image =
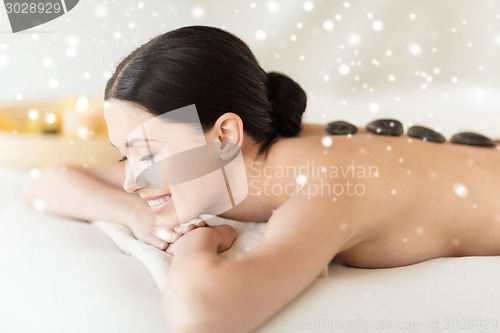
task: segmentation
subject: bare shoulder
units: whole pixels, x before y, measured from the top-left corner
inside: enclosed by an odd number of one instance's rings
[[[268,251],[267,247],[279,247],[286,244],[288,250],[296,251],[298,256],[308,255],[316,258],[310,260],[320,267],[333,259],[336,253],[340,252],[358,243],[363,236],[363,226],[360,219],[353,220],[348,217],[352,214],[354,202],[344,204],[342,208],[333,206],[331,198],[320,197],[309,198],[305,195],[297,195],[290,198],[275,211],[269,220],[264,237],[262,250]]]
[[[326,130],[325,125],[322,124],[304,123],[301,126],[301,130],[299,134],[299,136],[303,136],[320,135],[328,135],[328,133]]]

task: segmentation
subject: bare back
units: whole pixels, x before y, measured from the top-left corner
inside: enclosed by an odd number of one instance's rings
[[[331,211],[322,212],[329,215],[335,210],[351,207],[344,225],[356,225],[358,229],[356,241],[346,245],[334,258],[348,265],[363,267],[392,267],[410,264],[437,257],[472,255],[500,255],[500,208],[497,201],[500,196],[500,150],[447,143],[439,144],[410,138],[405,135],[398,137],[372,135],[363,130],[352,136],[328,136],[323,126],[308,125],[298,138],[282,139],[273,146],[266,160],[267,174],[249,175],[249,182],[259,179],[261,185],[267,179],[267,193],[259,193],[267,196],[278,205],[289,198],[289,194],[275,189],[294,183],[301,182],[317,185],[312,189],[321,189],[313,195],[304,196],[305,200],[314,200],[318,196],[331,198]],[[343,205],[349,201],[357,201],[355,206]],[[282,170],[286,164],[287,173]],[[261,186],[260,191],[266,190]]]

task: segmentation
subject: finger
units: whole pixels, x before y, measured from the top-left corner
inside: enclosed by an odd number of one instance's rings
[[[165,250],[168,246],[168,243],[157,237],[153,236],[146,236],[141,239],[141,240],[147,244],[151,245],[161,250]]]
[[[187,222],[173,228],[174,231],[180,233],[186,233],[198,227],[202,227],[206,226],[206,225],[205,221],[199,218],[195,218]]]
[[[180,238],[180,235],[177,233],[173,231],[165,229],[159,229],[154,232],[154,235],[159,238],[163,241],[169,243],[173,243]]]
[[[174,231],[180,234],[185,234],[190,231],[194,229],[195,229],[195,225],[190,223],[186,223],[186,224],[181,225],[174,228]]]
[[[204,220],[197,218],[195,219],[194,219],[190,222],[193,222],[196,227],[201,227],[206,226],[206,222]]]
[[[216,231],[221,239],[221,242],[218,247],[218,252],[222,252],[228,250],[232,245],[236,238],[236,232],[234,228],[229,225],[225,224],[227,225],[222,225],[212,226],[211,228]]]

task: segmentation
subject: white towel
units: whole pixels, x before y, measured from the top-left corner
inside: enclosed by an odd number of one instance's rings
[[[169,270],[173,257],[172,255],[153,246],[144,243],[135,239],[129,229],[119,224],[105,221],[95,221],[91,223],[98,227],[115,243],[118,248],[126,254],[136,258],[143,263],[143,264],[150,273],[160,291],[164,290],[166,285]],[[215,217],[210,219],[209,225],[227,224],[231,225],[237,231],[237,236],[235,241],[230,249],[220,254],[223,257],[231,257],[236,258],[253,249],[260,243],[266,223],[244,223]]]

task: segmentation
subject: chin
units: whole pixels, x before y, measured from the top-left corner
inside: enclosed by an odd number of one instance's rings
[[[180,224],[179,219],[174,209],[167,209],[167,210],[158,215],[156,219],[158,227],[159,226],[163,225],[170,226],[175,226]]]

